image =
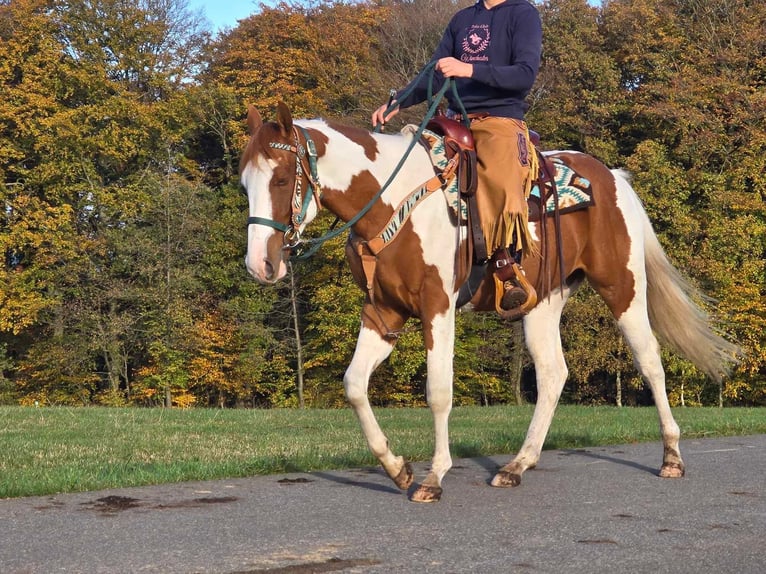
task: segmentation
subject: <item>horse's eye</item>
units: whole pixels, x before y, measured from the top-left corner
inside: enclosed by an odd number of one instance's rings
[[[289,184],[289,180],[286,178],[279,178],[275,181],[275,185],[279,187],[285,187]]]

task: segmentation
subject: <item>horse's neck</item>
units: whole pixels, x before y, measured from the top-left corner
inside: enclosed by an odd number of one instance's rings
[[[411,141],[409,137],[401,135],[370,134],[366,131],[350,128],[342,134],[329,126],[323,133],[328,137],[326,153],[318,162],[320,182],[326,190],[325,206],[346,222],[371,202],[390,207],[386,211],[394,208],[414,190],[432,176],[434,172],[426,151],[418,143],[412,148],[406,160],[402,162]],[[373,205],[369,212],[376,211]]]

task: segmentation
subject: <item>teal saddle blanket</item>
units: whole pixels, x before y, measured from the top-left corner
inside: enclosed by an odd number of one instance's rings
[[[592,188],[590,181],[577,173],[560,159],[555,157],[548,157],[549,162],[555,167],[554,181],[556,186],[559,212],[562,214],[588,207],[593,205]],[[541,193],[539,181],[533,185],[529,199],[536,198],[538,203],[542,203],[541,195],[545,198],[545,212],[550,213],[556,209],[556,198],[551,192],[550,185],[544,185]]]

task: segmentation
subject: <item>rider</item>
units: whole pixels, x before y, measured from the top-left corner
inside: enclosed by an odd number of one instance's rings
[[[458,92],[471,122],[478,160],[478,179],[477,200],[481,224],[492,264],[498,270],[505,267],[501,308],[506,311],[519,306],[535,295],[534,290],[524,279],[520,265],[522,251],[532,245],[528,230],[526,202],[534,175],[531,171],[534,154],[524,116],[527,106],[525,99],[532,87],[539,69],[542,47],[542,29],[540,16],[535,6],[527,0],[478,0],[476,4],[459,11],[452,17],[431,60],[437,62],[433,90],[438,90],[445,78],[456,78]],[[402,109],[424,101],[428,92],[428,79],[424,77],[411,94],[401,101],[394,99],[398,106],[385,116],[388,105],[383,105],[372,114],[372,125],[384,124]],[[457,104],[449,90],[446,94],[450,104],[449,116],[458,117]],[[515,270],[509,277],[506,272],[511,268]],[[395,98],[411,87],[407,85]]]

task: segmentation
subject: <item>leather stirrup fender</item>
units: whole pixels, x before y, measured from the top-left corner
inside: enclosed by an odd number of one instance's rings
[[[471,149],[462,149],[460,152],[460,158],[458,176],[458,188],[461,195],[470,197],[476,193],[478,185],[477,158],[475,150]]]

